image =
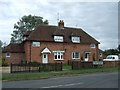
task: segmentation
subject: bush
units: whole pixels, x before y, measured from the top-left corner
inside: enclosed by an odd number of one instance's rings
[[[27,61],[24,59],[22,59],[21,62],[21,64],[27,64]]]
[[[0,60],[0,66],[9,66],[9,63],[7,62],[5,57],[1,57]]]

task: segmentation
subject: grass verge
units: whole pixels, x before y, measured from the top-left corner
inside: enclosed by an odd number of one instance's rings
[[[2,80],[7,80],[18,79],[27,78],[31,78],[40,77],[38,78],[43,77],[50,77],[55,76],[68,75],[81,74],[88,73],[92,73],[103,72],[107,72],[118,71],[118,68],[98,68],[94,69],[83,69],[77,70],[65,71],[50,73],[51,72],[46,73],[34,74],[29,73],[27,74],[22,74],[12,75],[4,76],[3,75]]]

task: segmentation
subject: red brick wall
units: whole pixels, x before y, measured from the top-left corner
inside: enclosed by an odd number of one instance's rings
[[[31,42],[25,42],[24,44],[25,54],[25,58],[29,63],[31,60]]]
[[[95,52],[95,58],[97,61],[99,57],[98,56],[98,45],[97,48],[90,48],[90,45],[88,44],[83,44],[67,43],[62,43],[46,42],[40,42],[40,47],[32,47],[32,45],[30,45],[30,42],[26,42],[25,45],[26,55],[25,53],[26,60],[31,61],[43,62],[42,61],[42,55],[41,53],[44,48],[47,48],[52,52],[48,55],[49,63],[60,62],[68,63],[67,62],[68,60],[72,60],[72,52],[80,52],[80,56],[83,56],[84,59],[84,53],[85,51],[89,51],[91,52],[90,54],[89,61],[92,61],[93,59],[93,55]],[[64,56],[64,60],[62,61],[55,61],[54,59],[54,55],[53,51],[57,51],[57,50],[61,51],[65,51]],[[31,48],[31,53],[30,51]]]
[[[16,64],[20,64],[22,59],[25,59],[25,54],[23,53],[10,53],[10,57],[6,57],[6,54],[7,53],[3,53],[2,56],[7,58],[6,59],[6,61],[9,63]]]

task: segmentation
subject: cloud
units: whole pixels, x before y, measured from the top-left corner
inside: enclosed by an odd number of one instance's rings
[[[10,34],[12,33],[14,24],[15,23],[24,15],[29,15],[29,14],[41,16],[49,21],[49,23],[53,25],[57,25],[57,18],[64,20],[65,24],[66,27],[70,27],[81,28],[97,40],[101,42],[100,46],[103,50],[109,48],[116,48],[116,47],[118,43],[118,37],[117,39],[118,33],[118,3],[116,2],[74,2],[49,2],[46,0],[42,1],[42,2],[39,0],[32,1],[34,0],[20,0],[22,1],[16,0],[4,0],[0,1],[0,28],[0,38],[2,41],[9,42],[10,40]],[[59,13],[59,16],[57,16],[57,13]],[[4,36],[2,35],[5,34]]]

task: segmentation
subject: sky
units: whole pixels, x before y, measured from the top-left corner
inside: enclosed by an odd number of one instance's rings
[[[13,28],[15,23],[23,16],[25,15],[29,15],[29,14],[43,17],[45,21],[46,19],[49,21],[49,25],[58,25],[57,22],[58,17],[60,21],[61,20],[64,20],[65,26],[66,27],[81,28],[90,35],[98,41],[100,42],[100,46],[99,44],[100,49],[104,50],[108,49],[117,48],[118,46],[118,2],[114,0],[114,3],[113,1],[109,2],[100,2],[93,0],[91,2],[87,0],[86,2],[76,1],[64,1],[62,2],[58,1],[58,2],[49,0],[51,1],[46,0],[42,1],[38,0],[0,0],[0,40],[9,44],[12,32],[13,32],[14,28]],[[59,12],[59,16],[58,14]]]

